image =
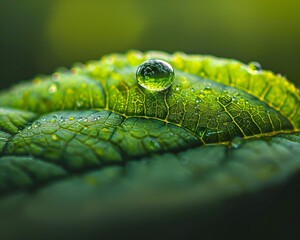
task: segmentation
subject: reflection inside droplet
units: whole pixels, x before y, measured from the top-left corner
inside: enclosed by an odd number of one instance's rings
[[[173,82],[174,76],[174,71],[171,65],[168,63],[164,61],[151,59],[141,64],[138,68],[136,73],[136,77],[139,84],[143,87],[148,90],[157,91],[161,91],[165,90],[170,87]]]

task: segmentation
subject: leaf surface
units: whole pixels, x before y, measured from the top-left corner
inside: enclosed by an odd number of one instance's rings
[[[254,69],[237,61],[208,56],[176,54],[171,55],[159,52],[129,52],[125,54],[113,54],[96,61],[55,73],[51,76],[39,77],[29,82],[24,82],[0,94],[0,192],[2,196],[0,200],[0,223],[11,227],[18,214],[16,225],[20,232],[32,237],[32,232],[21,225],[27,220],[39,226],[40,232],[51,229],[40,225],[41,221],[52,227],[65,224],[67,230],[83,223],[78,219],[86,219],[85,223],[96,220],[101,226],[97,231],[92,223],[88,228],[92,233],[103,232],[112,225],[121,227],[126,218],[135,223],[148,217],[156,219],[154,212],[160,212],[165,218],[171,214],[215,206],[218,210],[210,210],[209,216],[215,216],[226,201],[234,201],[245,195],[255,196],[264,189],[271,189],[289,180],[300,169],[300,136],[298,132],[300,124],[299,91],[283,77],[264,70]],[[171,87],[162,92],[149,91],[138,85],[135,76],[136,68],[145,60],[154,58],[168,61],[175,69],[175,78]],[[9,228],[0,230],[8,236],[17,237],[17,233],[11,233]],[[203,221],[205,214],[200,214],[196,217]]]

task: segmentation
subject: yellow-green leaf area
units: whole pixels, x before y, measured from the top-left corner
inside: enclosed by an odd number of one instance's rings
[[[182,53],[168,54],[161,52],[143,52],[131,51],[125,54],[114,54],[106,56],[98,61],[93,61],[81,66],[74,67],[69,71],[59,72],[50,77],[35,78],[32,82],[21,84],[0,95],[1,106],[23,109],[41,114],[65,110],[107,110],[115,113],[125,118],[133,117],[151,119],[181,127],[197,138],[202,144],[227,142],[238,136],[245,138],[257,136],[267,136],[279,133],[298,131],[300,124],[299,96],[297,88],[283,77],[275,75],[269,71],[255,71],[252,67],[241,63],[235,60],[221,59],[210,56],[192,55],[186,55]],[[167,62],[174,68],[175,76],[172,85],[164,91],[153,91],[145,89],[138,84],[136,77],[136,71],[140,64],[149,59],[159,59]]]

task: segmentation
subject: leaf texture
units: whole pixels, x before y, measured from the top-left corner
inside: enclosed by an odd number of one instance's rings
[[[149,211],[163,211],[166,215],[184,209],[212,206],[220,206],[229,199],[237,199],[245,194],[254,195],[262,190],[271,188],[286,181],[300,169],[299,131],[300,123],[299,90],[284,78],[269,71],[254,69],[237,61],[206,56],[177,53],[171,55],[160,52],[142,52],[132,51],[125,54],[114,54],[103,57],[100,61],[94,61],[55,73],[51,76],[38,77],[29,82],[24,82],[0,94],[0,190],[2,197],[0,204],[1,220],[11,224],[18,210],[18,228],[22,233],[33,234],[20,227],[27,217],[34,225],[41,219],[52,227],[60,212],[64,213],[61,222],[68,222],[67,226],[81,225],[72,218],[74,209],[78,209],[76,216],[103,223],[102,231],[119,217],[116,226],[121,226],[126,218],[131,215],[131,220],[141,219],[145,216],[152,216]],[[169,62],[175,69],[175,78],[171,87],[162,92],[149,91],[138,85],[135,76],[136,68],[146,59],[159,59]],[[8,236],[17,237],[9,231],[0,230]]]

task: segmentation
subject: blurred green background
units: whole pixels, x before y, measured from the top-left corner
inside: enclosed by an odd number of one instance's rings
[[[300,67],[299,57],[300,53],[300,0],[176,0],[170,1],[154,0],[150,1],[142,0],[53,0],[24,0],[20,1],[12,0],[0,0],[0,50],[1,54],[0,87],[7,87],[17,81],[29,79],[38,74],[47,74],[53,72],[57,67],[64,66],[69,67],[75,62],[84,62],[91,59],[99,59],[102,55],[113,52],[124,52],[130,49],[149,50],[161,50],[169,52],[182,51],[188,53],[207,54],[238,59],[246,63],[255,60],[261,63],[263,67],[286,76],[299,86],[300,82],[297,72]]]

